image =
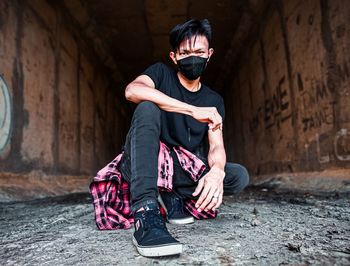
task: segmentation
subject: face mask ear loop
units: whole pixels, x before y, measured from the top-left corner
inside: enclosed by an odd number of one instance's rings
[[[207,63],[209,62],[210,58],[210,56],[208,56]]]
[[[178,61],[176,57],[176,51],[173,51],[174,55],[174,60],[175,58],[176,65],[178,65]]]
[[[207,67],[210,57],[211,56],[209,56],[206,62],[205,69]]]
[[[179,64],[177,59],[176,58],[176,54],[175,57],[176,66],[179,67]]]

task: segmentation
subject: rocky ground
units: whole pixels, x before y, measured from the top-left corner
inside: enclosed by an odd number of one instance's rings
[[[333,193],[325,195],[316,195],[278,191],[256,188],[250,188],[239,196],[233,197],[226,197],[218,218],[214,220],[198,221],[191,225],[183,226],[169,225],[169,229],[185,246],[185,251],[181,256],[152,259],[139,256],[131,242],[132,230],[98,231],[93,220],[93,207],[88,194],[77,194],[68,196],[13,203],[0,203],[0,265],[155,265],[350,265],[350,195]]]

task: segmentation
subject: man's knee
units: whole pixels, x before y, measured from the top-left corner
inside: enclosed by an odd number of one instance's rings
[[[148,112],[156,112],[160,110],[158,106],[154,103],[150,101],[143,101],[141,102],[137,105],[136,110],[140,110]]]
[[[160,108],[154,103],[150,101],[143,101],[138,104],[134,112],[134,117],[140,118],[143,119],[150,119],[158,121],[160,121]]]
[[[249,174],[247,170],[244,166],[240,165],[239,166],[240,178],[241,190],[242,190],[249,185],[250,178]]]
[[[229,163],[228,162],[225,168],[226,176],[224,182],[225,194],[235,194],[240,193],[243,189],[249,185],[250,178],[247,169],[243,166],[239,164]]]

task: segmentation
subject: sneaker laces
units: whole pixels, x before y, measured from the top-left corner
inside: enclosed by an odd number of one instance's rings
[[[165,223],[163,219],[160,214],[159,210],[158,209],[152,210],[145,211],[142,215],[144,219],[144,227],[146,231],[148,228],[152,228],[156,227],[161,229],[165,228]]]

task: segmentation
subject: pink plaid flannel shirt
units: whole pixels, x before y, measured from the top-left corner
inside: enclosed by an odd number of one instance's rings
[[[92,196],[94,205],[96,226],[101,230],[128,229],[134,221],[130,206],[130,195],[129,184],[123,179],[121,174],[118,169],[118,165],[124,153],[120,153],[116,158],[97,173],[90,185],[90,192]],[[159,190],[172,191],[173,161],[170,155],[170,149],[164,143],[160,142],[160,148],[158,158],[158,186]],[[203,173],[206,167],[204,163],[192,153],[181,147],[174,147],[173,149],[178,157],[180,164],[184,171],[188,173],[193,180],[197,182]],[[195,206],[196,201],[191,199],[185,199],[184,205],[191,215],[197,219],[202,219],[215,218],[217,213],[213,211],[203,212],[198,212]]]

